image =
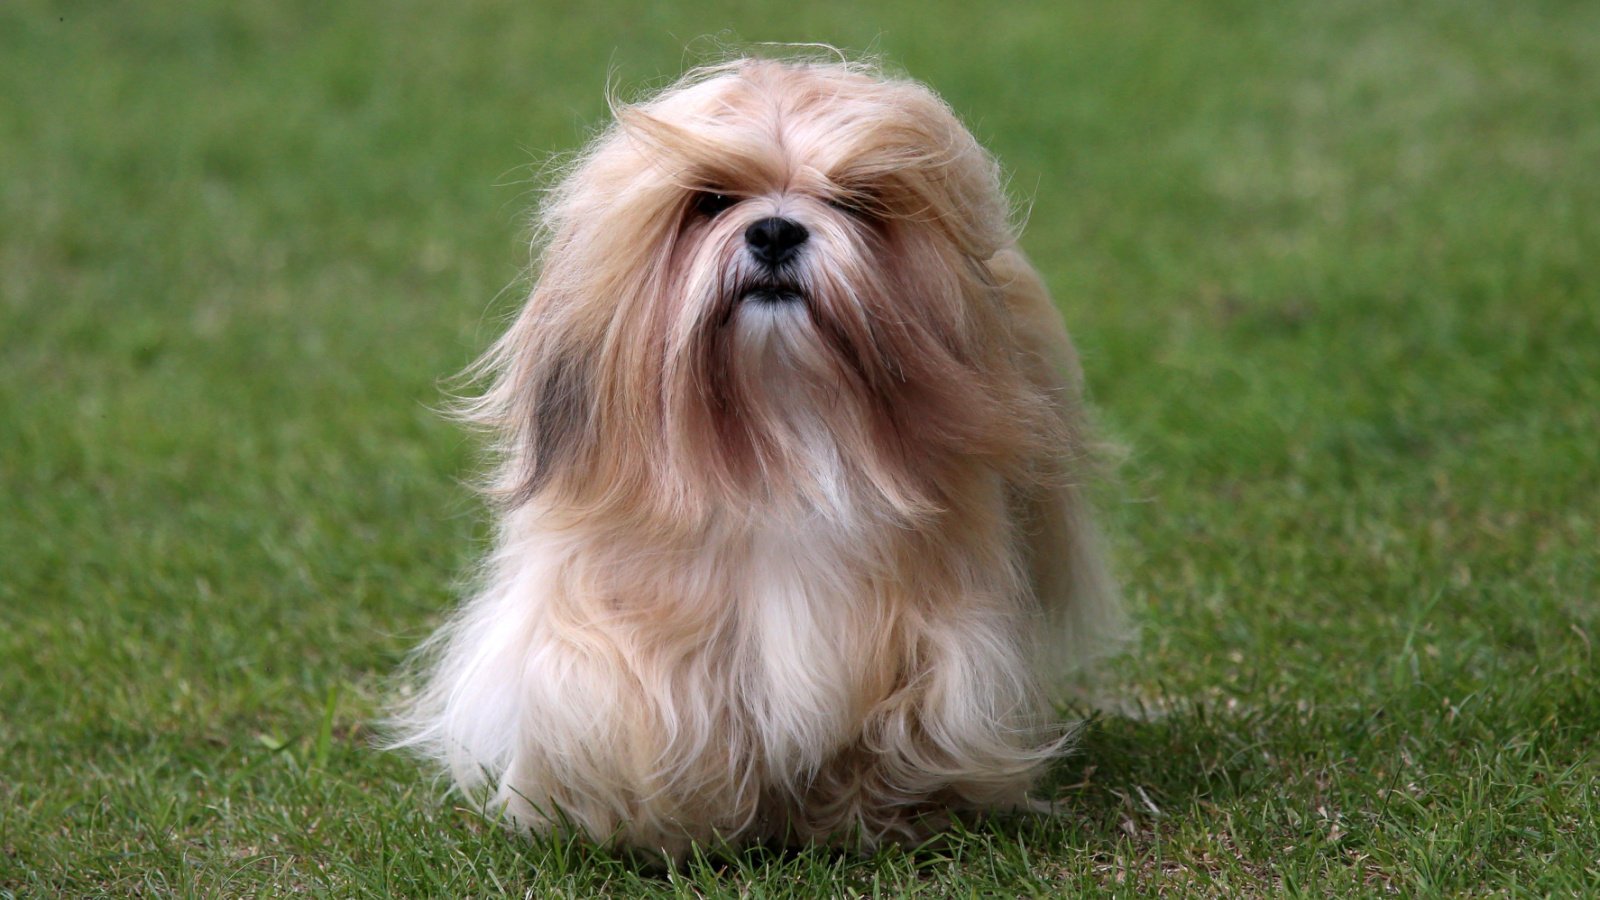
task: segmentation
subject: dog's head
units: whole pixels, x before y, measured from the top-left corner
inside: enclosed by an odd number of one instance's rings
[[[940,99],[923,87],[850,65],[746,59],[698,71],[646,102],[616,108],[615,121],[569,169],[542,209],[543,245],[539,279],[522,314],[481,365],[496,381],[471,412],[503,432],[507,459],[498,488],[515,503],[545,496],[553,507],[692,521],[708,510],[791,505],[828,516],[868,503],[888,515],[915,517],[945,506],[953,470],[1009,472],[1026,466],[1055,426],[1047,400],[1024,379],[1003,293],[987,262],[1014,242],[996,165]]]

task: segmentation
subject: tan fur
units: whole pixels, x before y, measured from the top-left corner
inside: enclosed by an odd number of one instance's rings
[[[943,824],[948,811],[1014,808],[1064,740],[1042,691],[1049,673],[1078,665],[1113,639],[1121,623],[1081,490],[1085,454],[1077,364],[1064,328],[1040,281],[1016,248],[995,164],[937,96],[859,65],[742,60],[695,72],[649,101],[616,109],[616,124],[594,142],[543,206],[541,276],[521,314],[476,369],[494,381],[467,413],[499,435],[501,463],[490,490],[502,509],[498,538],[481,590],[429,644],[427,681],[399,718],[399,740],[448,765],[456,782],[532,830],[567,821],[595,839],[677,855],[692,842],[918,839]],[[778,305],[743,300],[756,274],[741,236],[752,221],[781,213],[811,231],[792,273],[804,302]],[[713,216],[696,205],[708,190],[737,201]]]

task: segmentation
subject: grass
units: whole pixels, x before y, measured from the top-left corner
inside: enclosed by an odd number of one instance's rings
[[[998,12],[961,2],[698,4],[693,12],[608,0],[569,11],[497,4],[19,2],[0,14],[0,895],[657,895],[661,896],[1575,894],[1600,885],[1597,631],[1600,453],[1600,6],[1573,2],[1026,4]],[[749,854],[661,875],[580,845],[518,842],[456,805],[410,761],[369,745],[383,679],[447,608],[484,537],[484,514],[467,489],[475,445],[429,409],[515,303],[533,161],[575,147],[602,116],[605,80],[645,86],[676,74],[697,35],[873,47],[941,91],[1006,163],[1036,258],[1079,337],[1101,421],[1131,452],[1105,504],[1142,640],[1074,710],[1094,716],[1083,745],[1046,786],[1071,812],[1057,820],[988,822],[924,852]]]

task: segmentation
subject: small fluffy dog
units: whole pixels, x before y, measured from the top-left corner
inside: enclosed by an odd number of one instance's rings
[[[530,830],[575,827],[596,840],[676,856],[692,843],[918,840],[947,822],[950,811],[1015,808],[1065,738],[1044,697],[1050,674],[1093,656],[1116,633],[1120,618],[1081,489],[1085,454],[1075,353],[1041,282],[1017,248],[995,162],[930,90],[859,64],[744,59],[696,71],[646,102],[621,107],[543,205],[541,273],[524,309],[475,370],[493,382],[468,413],[498,434],[498,535],[481,590],[429,644],[427,681],[400,718],[400,740],[447,765],[457,784]]]

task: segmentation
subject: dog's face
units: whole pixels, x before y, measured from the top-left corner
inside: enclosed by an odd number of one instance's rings
[[[794,506],[837,517],[866,503],[895,516],[921,516],[944,505],[940,493],[954,488],[948,469],[1017,468],[1052,426],[1046,403],[1023,379],[1007,312],[987,261],[1013,242],[995,164],[940,100],[921,86],[842,68],[746,61],[705,71],[650,101],[617,109],[617,121],[574,166],[544,207],[545,246],[539,283],[522,315],[489,359],[500,378],[476,411],[508,434],[504,490],[518,501],[549,493],[566,508],[692,519],[709,507]]]

